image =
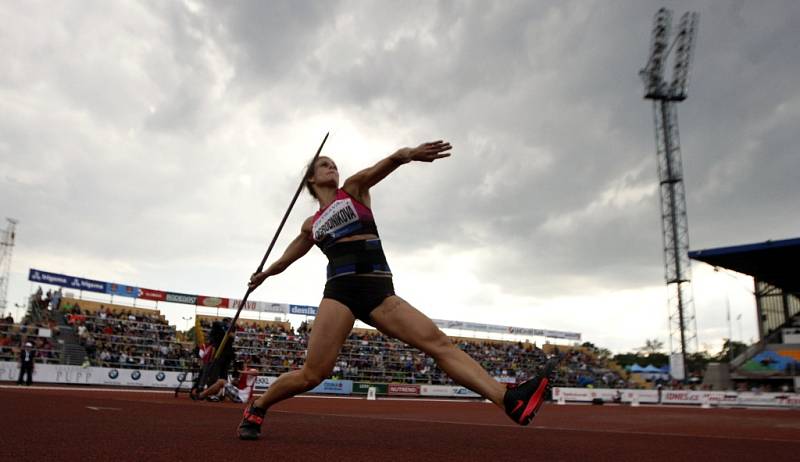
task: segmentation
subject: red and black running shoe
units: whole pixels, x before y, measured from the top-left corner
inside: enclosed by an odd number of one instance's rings
[[[517,385],[509,385],[504,397],[504,405],[506,413],[510,418],[520,425],[528,425],[538,412],[546,398],[547,392],[551,385],[553,372],[557,363],[554,359],[546,363],[543,373],[527,381]]]
[[[245,409],[243,419],[238,428],[238,435],[241,440],[255,440],[259,438],[263,421],[266,413],[266,409],[259,408],[254,405],[250,405]]]

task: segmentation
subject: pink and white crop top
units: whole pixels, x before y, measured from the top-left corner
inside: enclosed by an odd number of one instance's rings
[[[335,199],[331,204],[317,212],[313,218],[311,239],[324,251],[344,237],[360,234],[373,234],[377,236],[378,232],[372,211],[365,205],[340,188],[336,193]]]

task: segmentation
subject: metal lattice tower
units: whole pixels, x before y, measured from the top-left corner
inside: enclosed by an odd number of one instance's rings
[[[7,306],[7,293],[10,274],[11,260],[15,238],[15,228],[18,221],[7,217],[8,225],[7,229],[3,230],[1,235],[2,239],[0,242],[0,313],[4,314]]]
[[[671,353],[681,353],[683,360],[685,377],[688,349],[698,350],[697,330],[691,284],[691,269],[688,255],[689,247],[689,235],[677,117],[676,104],[686,99],[688,74],[698,22],[698,13],[688,12],[682,16],[675,40],[670,47],[669,41],[671,33],[672,12],[662,7],[655,15],[650,57],[646,66],[640,73],[645,85],[645,98],[653,101],[662,222],[662,227],[665,261],[665,276],[668,292],[670,347]],[[668,84],[663,77],[667,59],[674,46],[673,81]]]

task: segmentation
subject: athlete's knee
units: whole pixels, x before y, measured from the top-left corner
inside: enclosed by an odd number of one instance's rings
[[[321,383],[329,374],[329,372],[323,371],[315,368],[307,367],[303,367],[302,372],[302,376],[304,381],[304,385],[306,389],[311,389],[315,387]]]
[[[430,333],[425,340],[427,352],[433,356],[436,357],[450,353],[455,346],[450,339],[440,329],[435,329],[435,331]]]

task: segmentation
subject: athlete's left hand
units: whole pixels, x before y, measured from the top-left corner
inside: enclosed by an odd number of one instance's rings
[[[432,142],[424,143],[415,148],[411,148],[408,153],[410,159],[416,161],[431,162],[438,159],[448,157],[452,154],[448,151],[453,148],[449,143],[442,140]]]

